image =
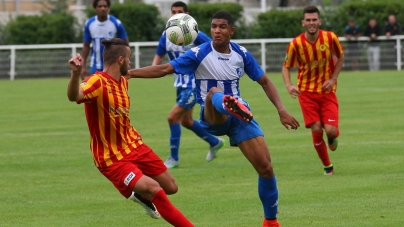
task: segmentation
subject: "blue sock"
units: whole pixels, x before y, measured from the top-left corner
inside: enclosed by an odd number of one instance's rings
[[[263,178],[259,175],[258,182],[258,190],[259,196],[263,205],[264,212],[265,216],[265,218],[270,219],[276,219],[277,212],[278,210],[278,190],[276,184],[276,179],[275,177],[271,178]]]
[[[181,127],[179,123],[175,124],[169,124],[171,134],[170,135],[170,153],[171,157],[177,161],[178,161],[179,157],[179,150],[181,131]]]
[[[215,92],[212,97],[212,103],[216,110],[221,113],[224,114],[229,115],[233,115],[224,107],[223,100],[224,94],[220,92]]]
[[[194,120],[193,123],[193,124],[189,129],[195,133],[198,136],[202,139],[209,143],[211,145],[209,146],[214,146],[218,144],[219,142],[218,138],[214,136],[207,132],[203,129],[198,121]]]

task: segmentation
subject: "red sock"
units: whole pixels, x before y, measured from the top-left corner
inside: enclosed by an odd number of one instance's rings
[[[281,227],[277,220],[276,219],[274,220],[270,220],[264,219],[264,221],[262,227]]]
[[[159,190],[151,201],[153,202],[160,214],[165,220],[171,224],[176,227],[194,227],[194,226],[177,208],[170,202],[163,189],[162,189],[160,190]]]
[[[323,139],[323,133],[322,131],[320,132],[312,132],[313,141],[314,147],[316,150],[318,155],[322,162],[324,166],[330,166],[331,164],[328,154],[327,146],[326,145],[324,140]]]

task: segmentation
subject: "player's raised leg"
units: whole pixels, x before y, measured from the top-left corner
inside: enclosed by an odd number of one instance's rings
[[[330,125],[326,124],[324,126],[325,130],[328,140],[328,144],[329,148],[331,151],[335,151],[337,149],[338,145],[338,139],[337,139],[340,133],[338,128],[335,126]]]
[[[216,87],[212,87],[209,92],[206,98],[205,103],[205,113],[206,118],[210,120],[209,124],[219,124],[224,123],[228,116],[220,116],[223,115],[231,115],[235,116],[240,119],[247,122],[251,121],[253,117],[249,109],[244,104],[233,97],[228,95],[224,95],[223,91]]]
[[[277,220],[278,202],[278,192],[275,175],[274,173],[268,148],[264,139],[262,135],[257,137],[244,141],[238,144],[239,147],[245,156],[253,166],[259,175],[258,180],[258,192],[263,206],[265,218],[263,223],[263,227],[281,227]]]
[[[339,107],[338,100],[335,93],[329,93],[323,95],[323,104],[321,108],[321,113],[323,125],[326,134],[328,139],[328,145],[331,151],[335,151],[337,149],[338,143],[338,139],[337,139],[340,133],[338,126],[339,124]]]

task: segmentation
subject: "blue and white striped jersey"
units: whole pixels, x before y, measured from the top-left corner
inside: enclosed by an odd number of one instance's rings
[[[108,15],[108,19],[102,22],[98,21],[97,16],[92,17],[86,21],[84,29],[84,42],[91,42],[92,44],[91,58],[90,65],[91,67],[96,66],[97,69],[103,69],[103,60],[102,55],[104,47],[100,42],[104,39],[119,38],[123,39],[127,39],[127,35],[124,27],[120,20],[115,17],[111,15]]]
[[[213,47],[211,42],[192,48],[180,57],[173,60],[169,63],[173,66],[175,72],[185,74],[195,72],[195,80],[198,93],[198,103],[203,104],[207,94],[212,87],[216,87],[224,91],[225,95],[231,95],[239,99],[240,99],[239,80],[245,73],[254,81],[259,80],[264,73],[258,63],[247,49],[235,43],[231,42],[230,43],[231,54],[225,54],[217,52]]]
[[[174,44],[170,42],[166,36],[165,30],[160,38],[158,48],[157,46],[156,54],[162,56],[167,54],[170,60],[174,60],[183,54],[188,50],[203,43],[211,41],[211,38],[204,33],[199,30],[198,35],[194,42],[186,46],[179,46]],[[174,73],[174,87],[190,88],[195,88],[194,76],[193,72],[186,74]]]

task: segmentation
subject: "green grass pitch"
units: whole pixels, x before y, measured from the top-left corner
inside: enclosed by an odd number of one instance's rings
[[[341,72],[339,79],[338,95],[340,106],[340,134],[338,151],[329,154],[336,170],[334,176],[324,176],[322,166],[312,145],[310,131],[302,127],[295,131],[288,131],[281,125],[276,111],[259,86],[246,77],[241,80],[242,97],[249,101],[255,118],[260,124],[271,152],[279,190],[279,220],[283,227],[388,227],[403,226],[404,219],[404,73],[395,71],[374,72]],[[93,164],[89,146],[89,137],[82,106],[68,101],[66,96],[67,78],[62,79],[0,80],[0,227],[35,226],[42,227],[53,226],[106,226],[146,226],[150,227],[171,226],[162,220],[154,220],[147,216],[139,205],[123,198],[113,186],[97,170]],[[263,213],[257,192],[257,174],[238,149],[227,144],[218,154],[218,158],[209,163],[204,160],[209,146],[190,131],[182,129],[180,167],[171,171],[180,187],[178,193],[168,198],[198,227],[246,227],[261,226]],[[147,142],[163,160],[168,156],[169,129],[166,118],[175,101],[172,76],[159,79],[131,79],[129,91],[131,98],[131,122]],[[279,72],[269,75],[276,85],[286,108],[304,125],[297,100],[288,96]],[[198,118],[199,106],[195,106],[194,117]]]

